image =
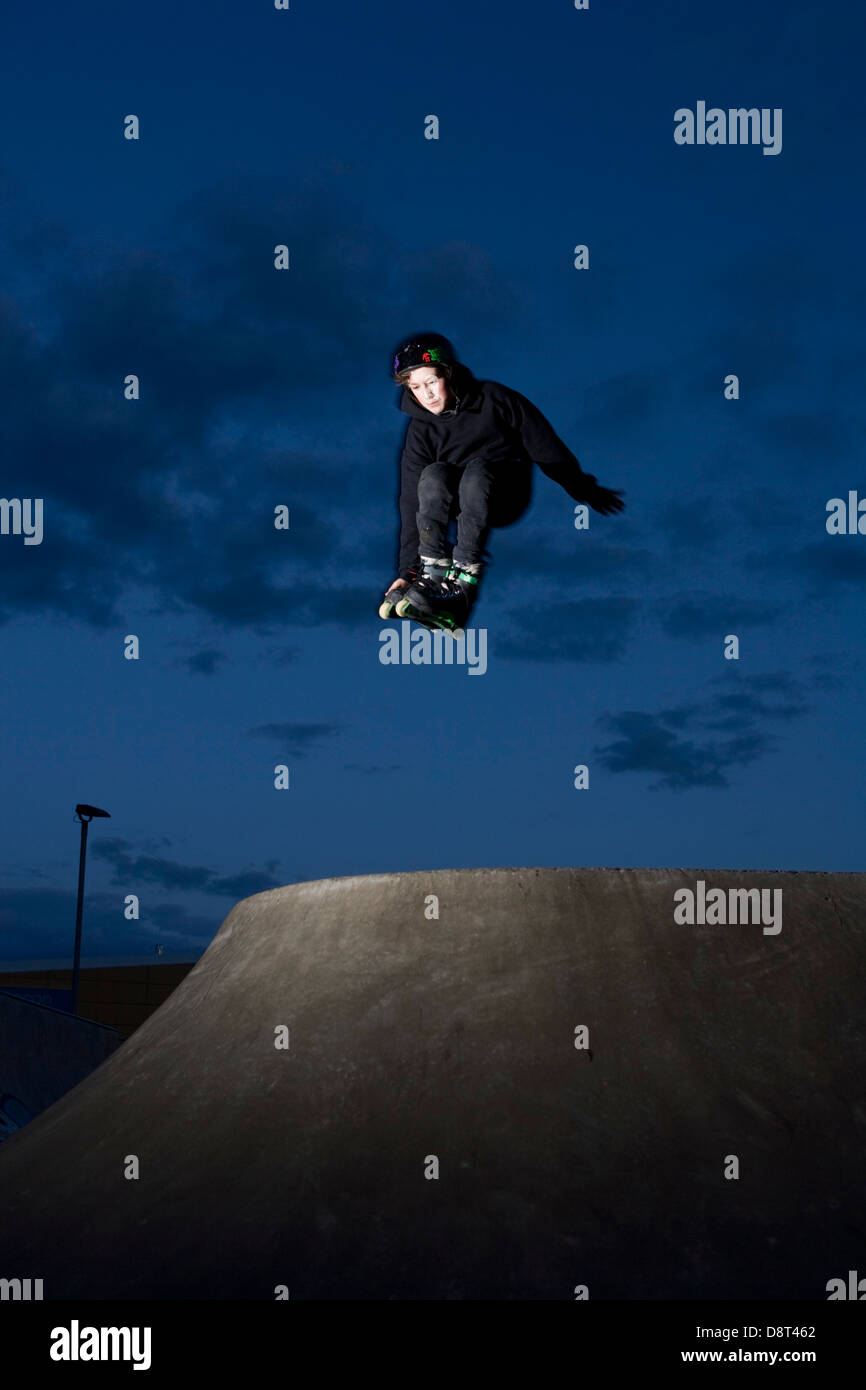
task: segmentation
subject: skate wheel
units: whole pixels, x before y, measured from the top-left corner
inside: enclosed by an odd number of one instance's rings
[[[407,610],[410,606],[409,598],[403,598],[396,603],[395,611],[400,617],[405,616]]]
[[[380,618],[385,619],[391,617],[393,609],[393,605],[388,601],[383,601],[380,605],[378,611]]]

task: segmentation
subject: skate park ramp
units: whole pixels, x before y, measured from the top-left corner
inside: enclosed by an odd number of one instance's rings
[[[414,872],[327,879],[259,893],[235,905],[205,954],[168,1000],[97,1071],[0,1147],[0,1277],[42,1277],[45,1299],[275,1299],[460,1299],[827,1299],[826,1282],[863,1266],[866,1123],[863,986],[866,874],[805,872],[526,868]],[[678,889],[699,893],[762,889],[782,918],[690,924],[675,920]]]

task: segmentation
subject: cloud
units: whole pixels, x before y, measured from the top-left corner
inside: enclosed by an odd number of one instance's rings
[[[594,750],[601,763],[609,772],[648,772],[660,775],[650,789],[684,790],[699,787],[727,788],[730,769],[750,766],[779,744],[770,727],[774,721],[788,722],[808,713],[803,684],[787,673],[781,672],[739,678],[743,688],[737,690],[721,689],[705,698],[653,713],[631,710],[602,716],[598,723],[618,735],[613,741]],[[721,676],[709,684],[724,687],[729,681]]]
[[[216,649],[209,648],[198,651],[184,658],[182,664],[186,666],[192,674],[213,675],[228,659],[227,654]]]
[[[494,634],[493,645],[495,657],[534,662],[615,662],[624,655],[639,605],[628,597],[588,598],[583,602],[556,597],[556,601],[519,607],[509,611],[514,624],[507,632]]]
[[[356,763],[348,763],[344,765],[344,769],[348,771],[356,771],[364,775],[376,775],[398,771],[403,767],[403,764],[396,764],[384,765],[374,764],[368,765]]]
[[[635,369],[615,375],[585,387],[583,408],[579,416],[576,430],[581,436],[616,437],[633,434],[660,413],[672,396],[671,374],[655,367]]]
[[[845,536],[832,537],[827,535],[820,541],[796,549],[786,546],[775,547],[771,550],[750,553],[744,560],[745,567],[753,573],[776,575],[785,572],[810,583],[815,597],[825,597],[830,594],[838,594],[841,586],[849,585],[858,588],[866,584],[866,552],[859,537]]]
[[[114,870],[111,881],[129,892],[137,891],[141,884],[158,885],[161,889],[203,893],[215,896],[237,898],[280,886],[286,880],[273,876],[279,861],[273,860],[267,863],[265,870],[245,870],[232,876],[218,877],[214,870],[202,865],[188,865],[162,857],[131,852],[129,842],[122,839],[114,838],[94,841],[91,851],[94,858],[107,862]]]
[[[561,526],[541,524],[534,520],[521,526],[519,535],[492,532],[488,543],[492,557],[489,582],[493,587],[514,581],[523,587],[528,581],[539,579],[555,581],[558,593],[596,580],[607,581],[632,575],[646,577],[657,571],[659,560],[653,551],[641,544],[642,530],[621,515],[610,518],[590,515],[590,532],[575,531],[566,511]],[[566,506],[572,506],[570,499],[566,498]]]
[[[298,880],[295,876],[275,876],[269,869],[264,871],[251,869],[242,871],[234,875],[214,878],[207,884],[205,891],[216,896],[222,896],[237,901],[257,893],[270,890]],[[275,866],[279,861],[271,861],[271,866]]]
[[[369,220],[328,173],[287,190],[284,179],[253,178],[197,190],[168,216],[148,249],[127,252],[76,244],[68,229],[51,225],[52,258],[36,261],[28,249],[28,215],[20,204],[0,235],[0,251],[18,298],[0,297],[0,371],[4,379],[5,494],[44,499],[45,537],[38,548],[8,537],[0,548],[0,622],[21,613],[51,613],[105,628],[121,621],[126,590],[147,585],[154,593],[157,612],[197,612],[227,625],[265,632],[291,625],[369,622],[377,594],[364,598],[362,567],[368,566],[372,585],[384,584],[396,550],[396,509],[390,505],[405,419],[397,414],[387,357],[406,317],[407,300],[441,303],[445,288],[467,323],[505,326],[519,307],[519,291],[504,289],[501,271],[484,249],[459,239],[423,253]],[[215,652],[188,658],[190,673],[213,674],[219,659]],[[273,269],[273,246],[282,237],[290,247],[290,271]],[[276,532],[272,513],[279,502],[290,506],[290,530]],[[141,400],[124,400],[123,381],[131,372],[139,378]],[[356,577],[352,587],[327,579],[348,572]],[[393,430],[382,430],[383,411],[393,413]],[[393,459],[382,465],[386,439]]]
[[[705,493],[700,496],[683,500],[675,499],[658,509],[658,527],[664,539],[677,551],[687,550],[703,553],[716,548],[725,532],[729,511],[728,506],[713,495]]]
[[[484,343],[531,308],[486,250],[462,239],[420,251],[371,221],[328,171],[287,191],[283,179],[254,178],[197,189],[167,216],[148,249],[127,252],[76,244],[68,229],[50,223],[51,260],[28,251],[29,217],[18,207],[0,237],[17,298],[0,297],[0,365],[5,387],[6,495],[44,497],[46,538],[35,548],[8,536],[0,547],[0,621],[46,612],[105,628],[122,622],[127,590],[147,587],[157,613],[198,614],[225,626],[271,636],[290,626],[368,627],[396,557],[396,463],[404,425],[388,375],[388,353],[406,321],[421,322],[447,291],[449,333],[462,356],[485,374],[470,333]],[[571,582],[640,585],[683,549],[692,557],[758,522],[764,535],[789,523],[791,511],[764,486],[733,500],[722,475],[718,490],[672,497],[655,528],[642,517],[591,518],[598,531],[570,546],[551,541],[551,529],[521,527],[491,534],[493,556],[531,555],[530,581],[540,580],[525,639],[516,633],[500,639],[500,653],[550,661],[617,660],[625,652],[626,608],[594,621],[568,588]],[[586,386],[579,432],[641,429],[672,401],[678,410],[723,370],[752,350],[763,370],[769,340],[782,352],[805,308],[819,305],[828,285],[804,288],[798,250],[754,249],[717,280],[732,322],[717,362],[692,348],[684,372],[640,366]],[[757,414],[744,403],[751,426],[776,447],[815,453],[834,416],[823,403],[805,419],[794,411]],[[862,556],[805,556],[804,575],[825,584],[863,582]],[[666,619],[668,632],[685,636],[720,618],[728,598],[703,612],[685,600]],[[184,658],[190,674],[214,675],[226,657],[209,645]],[[759,626],[780,609],[739,600],[740,622]],[[563,634],[542,594],[547,576],[561,584]],[[280,235],[289,243],[292,269],[280,275],[272,267],[273,244]],[[141,400],[123,400],[122,381],[132,371],[141,379]],[[274,506],[290,506],[290,530],[274,530]],[[695,357],[701,358],[701,383],[687,381]],[[777,354],[770,364],[786,381],[786,358]],[[839,448],[852,434],[838,423]],[[553,483],[541,484],[570,506]]]
[[[323,740],[330,739],[343,732],[341,725],[322,723],[286,722],[259,725],[249,730],[250,736],[262,738],[285,746],[285,752],[300,757],[306,756],[311,750],[322,746]]]
[[[154,950],[157,944],[170,945],[173,952],[187,952],[190,959],[197,959],[209,944],[219,927],[221,919],[188,912],[178,904],[155,904],[142,921],[132,922],[125,920],[117,895],[89,890],[85,902],[82,939],[82,960],[96,956],[120,957],[142,955]],[[34,888],[7,892],[0,917],[0,959],[11,964],[16,960],[67,959],[72,967],[75,927],[75,893],[51,889]]]
[[[827,537],[828,543],[808,546],[801,555],[803,572],[835,588],[838,584],[849,584],[859,586],[866,584],[866,548],[857,544],[858,537]]]
[[[799,459],[810,466],[824,468],[829,461],[842,459],[852,451],[855,445],[854,423],[841,416],[837,406],[828,406],[823,409],[805,410],[789,410],[752,420],[752,429],[762,443],[775,449],[787,463]]]
[[[721,769],[733,762],[743,765],[754,760],[771,745],[767,738],[755,734],[751,740],[736,739],[714,745],[680,737],[666,725],[665,716],[626,710],[619,714],[605,717],[605,722],[621,736],[617,739],[595,750],[602,765],[612,772],[649,772],[662,774],[651,789],[667,788],[677,790],[695,787],[724,787],[729,784]]]
[[[662,630],[672,637],[688,639],[717,636],[719,641],[726,634],[748,628],[770,626],[791,606],[733,595],[726,596],[704,593],[674,600],[666,599],[653,600]]]
[[[804,662],[814,670],[809,683],[812,688],[823,690],[840,690],[849,688],[855,680],[860,684],[862,678],[863,660],[856,652],[838,651],[824,651],[809,653]]]

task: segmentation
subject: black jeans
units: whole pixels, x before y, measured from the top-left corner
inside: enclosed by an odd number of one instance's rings
[[[459,503],[457,518],[457,541],[451,557],[455,563],[474,564],[482,561],[490,526],[489,518],[491,493],[494,486],[493,466],[483,459],[471,459],[461,466],[435,462],[426,465],[419,476],[417,524],[419,540],[419,555],[435,558],[449,558],[447,532],[455,497]]]

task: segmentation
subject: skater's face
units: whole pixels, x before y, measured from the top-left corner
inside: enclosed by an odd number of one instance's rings
[[[447,379],[438,377],[434,367],[421,367],[413,370],[407,380],[408,388],[417,401],[432,413],[439,414],[447,406],[450,396],[450,389]]]

